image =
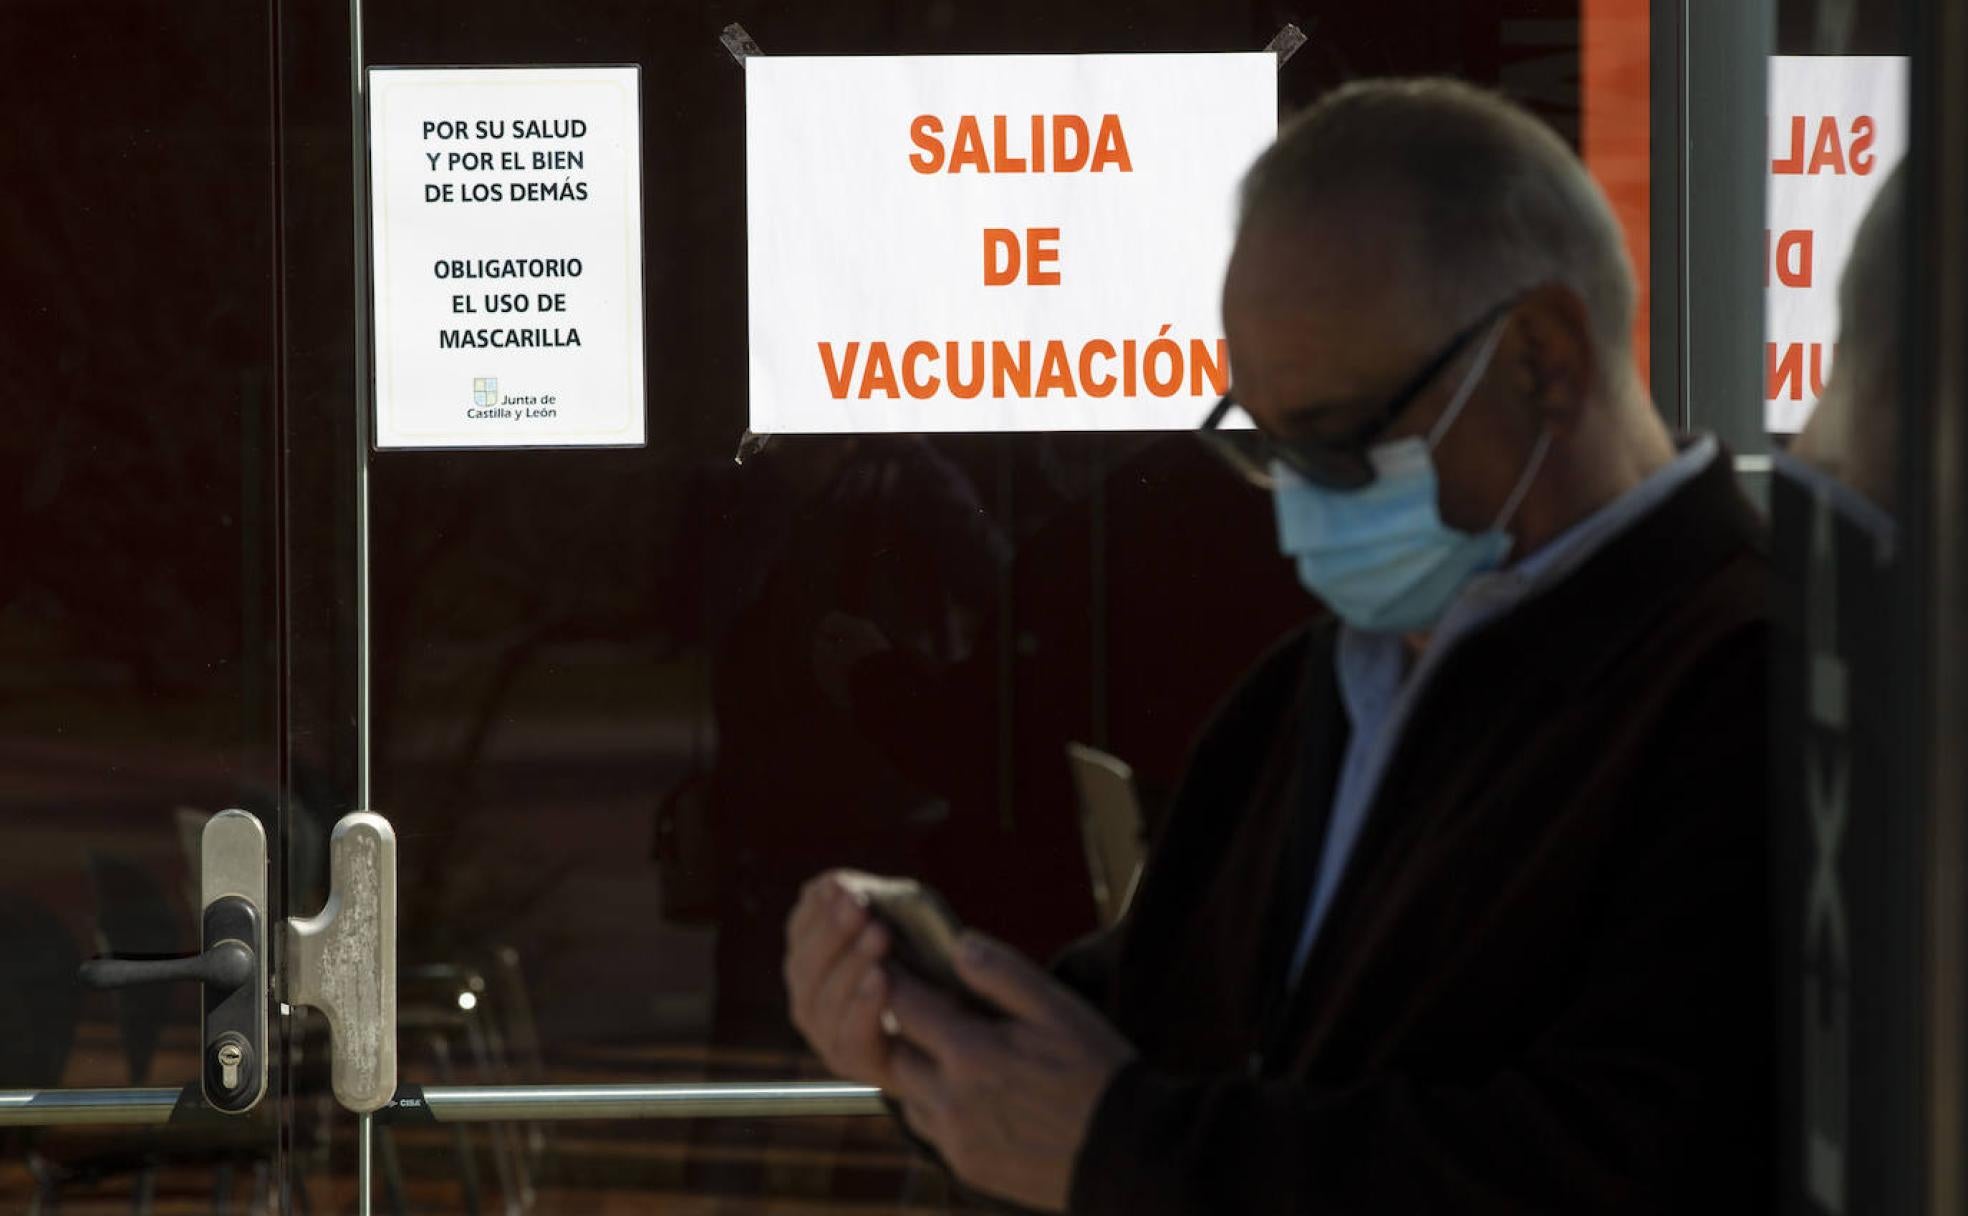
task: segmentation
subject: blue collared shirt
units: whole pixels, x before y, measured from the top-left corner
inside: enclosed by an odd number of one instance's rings
[[[1336,649],[1337,683],[1352,726],[1303,927],[1293,960],[1291,980],[1297,982],[1361,832],[1406,719],[1434,671],[1461,640],[1553,586],[1699,474],[1719,455],[1715,438],[1705,435],[1625,494],[1591,514],[1509,568],[1474,577],[1447,610],[1411,673],[1407,671],[1408,652],[1402,635],[1341,628]]]

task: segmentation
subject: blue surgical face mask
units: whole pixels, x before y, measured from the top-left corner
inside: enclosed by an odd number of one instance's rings
[[[1422,632],[1433,628],[1472,576],[1500,567],[1514,545],[1507,528],[1549,450],[1550,432],[1542,432],[1525,469],[1492,526],[1482,533],[1469,534],[1444,525],[1438,511],[1438,483],[1431,452],[1462,411],[1494,352],[1502,331],[1501,321],[1483,342],[1474,361],[1430,435],[1377,444],[1368,454],[1377,474],[1374,482],[1357,490],[1339,491],[1316,486],[1277,461],[1272,467],[1281,551],[1295,559],[1301,582],[1351,627],[1375,632]]]

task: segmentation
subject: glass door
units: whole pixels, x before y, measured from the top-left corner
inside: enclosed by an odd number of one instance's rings
[[[267,1002],[270,917],[284,895],[259,858],[283,841],[285,762],[278,236],[273,224],[272,8],[28,3],[0,10],[0,40],[16,52],[0,91],[9,119],[0,164],[9,185],[0,224],[0,275],[7,283],[0,352],[9,385],[0,461],[0,875],[0,1205],[12,1210],[275,1211],[297,1182],[279,1132],[286,1110],[273,1088],[286,1070]]]

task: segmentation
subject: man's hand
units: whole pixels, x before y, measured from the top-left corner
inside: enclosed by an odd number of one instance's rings
[[[928,985],[898,975],[888,1002],[899,1038],[887,1059],[888,1082],[882,1086],[899,1100],[911,1129],[936,1146],[957,1176],[975,1189],[1045,1212],[1065,1211],[1075,1162],[1093,1112],[1111,1079],[1136,1053],[1096,1010],[1011,949],[974,933],[965,934],[957,962],[963,982],[1008,1015],[1002,1022],[979,1018]]]
[[[828,1068],[843,1079],[889,1089],[891,1042],[880,1026],[890,993],[882,965],[890,945],[887,931],[830,871],[807,882],[788,922],[784,975],[790,998],[792,1020]]]

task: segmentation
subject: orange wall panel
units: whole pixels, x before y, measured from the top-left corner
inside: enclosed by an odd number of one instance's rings
[[[1639,288],[1634,339],[1635,358],[1644,376],[1650,377],[1649,329],[1651,298],[1649,278],[1650,224],[1650,29],[1649,0],[1582,0],[1582,150],[1585,163],[1605,190],[1624,229]]]

